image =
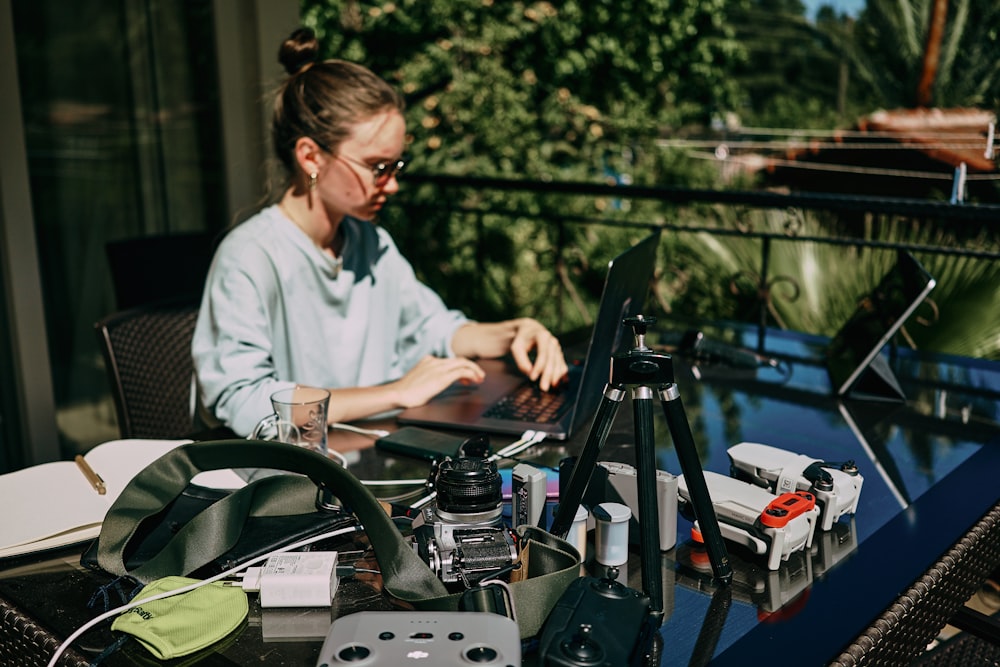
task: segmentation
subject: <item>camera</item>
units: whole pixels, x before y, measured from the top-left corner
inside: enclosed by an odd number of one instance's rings
[[[503,522],[502,479],[494,462],[482,457],[444,458],[434,475],[435,502],[422,510],[413,523],[414,547],[419,555],[444,584],[460,583],[468,587],[516,561],[517,549],[514,534]]]

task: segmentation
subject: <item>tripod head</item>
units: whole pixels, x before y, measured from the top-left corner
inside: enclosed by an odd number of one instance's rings
[[[656,323],[656,318],[639,315],[623,319],[623,326],[631,327],[635,338],[635,344],[633,348],[624,353],[613,357],[610,378],[610,383],[615,386],[634,385],[642,385],[659,388],[674,384],[674,375],[671,355],[655,352],[645,344],[645,336],[648,325]]]

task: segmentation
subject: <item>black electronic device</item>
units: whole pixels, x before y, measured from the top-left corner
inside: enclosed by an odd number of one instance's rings
[[[746,348],[707,338],[701,330],[691,329],[686,331],[677,347],[677,353],[688,357],[697,362],[720,363],[734,368],[749,369],[755,369],[766,366],[777,367],[777,360],[764,356]]]
[[[431,461],[440,461],[447,457],[457,457],[464,456],[484,458],[492,454],[488,435],[478,434],[468,437],[417,427],[409,426],[400,428],[376,440],[375,445],[377,449],[394,454]]]
[[[900,250],[897,254],[897,261],[872,291],[860,300],[853,314],[832,338],[826,350],[826,363],[835,395],[858,398],[902,401],[905,396],[887,361],[880,353],[936,285],[936,281],[909,252]]]
[[[545,666],[574,667],[618,667],[644,664],[657,627],[649,613],[650,601],[647,596],[616,581],[611,572],[606,578],[582,577],[572,582],[550,613],[540,635],[539,642],[540,663]]]

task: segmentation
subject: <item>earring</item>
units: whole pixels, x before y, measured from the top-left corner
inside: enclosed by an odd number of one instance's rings
[[[310,173],[309,178],[309,183],[308,187],[310,192],[315,191],[316,187],[317,187],[318,173],[314,171]]]

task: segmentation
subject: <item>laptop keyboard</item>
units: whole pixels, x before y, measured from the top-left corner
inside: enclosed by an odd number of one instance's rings
[[[567,392],[559,390],[548,392],[538,389],[534,384],[526,383],[502,398],[484,412],[483,417],[490,418],[542,423],[554,423],[562,417],[571,403],[568,399]]]

